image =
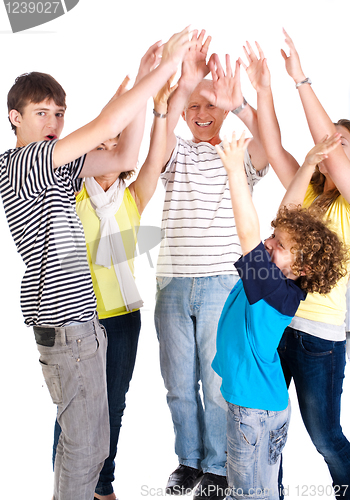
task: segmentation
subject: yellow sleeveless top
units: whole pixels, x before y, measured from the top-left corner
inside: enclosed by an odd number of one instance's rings
[[[302,301],[297,311],[296,316],[307,319],[335,325],[342,325],[345,319],[346,305],[346,301],[345,297],[348,279],[348,275],[339,281],[329,294],[323,295],[316,293],[308,293],[306,300]],[[330,223],[330,229],[337,233],[340,239],[346,244],[350,245],[350,204],[340,195],[325,213],[324,218],[325,220],[329,219]],[[309,184],[303,204],[304,207],[309,207],[317,196],[312,186]],[[350,265],[347,270],[350,271]]]
[[[127,311],[120,290],[119,285],[113,265],[109,269],[95,264],[96,254],[100,237],[100,222],[91,203],[84,183],[82,190],[76,195],[76,207],[77,213],[82,222],[84,230],[87,250],[87,256],[91,274],[93,286],[97,301],[97,311],[100,319],[126,314]],[[134,199],[131,194],[128,188],[126,188],[124,194],[123,200],[115,216],[120,229],[129,266],[134,276],[134,255],[137,238],[137,234],[140,223],[140,215]]]

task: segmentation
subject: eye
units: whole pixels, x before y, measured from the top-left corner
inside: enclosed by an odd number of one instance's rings
[[[64,117],[64,113],[60,112],[58,113],[56,113],[56,117],[63,118]]]
[[[45,112],[43,111],[39,111],[37,114],[40,116],[45,116]]]
[[[95,149],[97,150],[104,150],[105,148],[101,146],[100,146]]]

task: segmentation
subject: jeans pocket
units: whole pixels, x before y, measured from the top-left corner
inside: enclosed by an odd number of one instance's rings
[[[74,356],[76,356],[79,361],[83,361],[95,356],[99,349],[100,343],[95,332],[86,336],[73,341],[75,345],[72,346],[73,350]],[[103,329],[105,337],[106,335],[105,330]],[[103,336],[101,340],[103,340]]]
[[[54,404],[62,404],[62,391],[60,375],[59,369],[59,365],[46,365],[43,361],[39,360],[40,365],[41,363],[42,370],[44,377],[46,383],[51,397]]]
[[[288,423],[289,422],[285,422],[282,427],[276,430],[271,430],[269,433],[269,450],[268,461],[270,465],[276,464],[281,453],[285,445],[287,439]]]
[[[157,276],[156,279],[157,286],[157,290],[161,290],[165,288],[171,281],[174,278],[170,277],[161,277]]]
[[[303,334],[304,335],[300,335],[299,340],[302,350],[311,356],[325,356],[331,354],[333,351],[334,345],[333,341],[326,340],[315,336]]]
[[[218,280],[221,286],[226,290],[230,292],[238,280],[238,276],[234,275],[230,275],[224,274],[226,275],[218,275]]]

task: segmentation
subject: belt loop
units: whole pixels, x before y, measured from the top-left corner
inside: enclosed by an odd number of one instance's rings
[[[61,338],[61,345],[63,346],[67,345],[66,333],[66,329],[63,327],[64,328],[60,328]]]

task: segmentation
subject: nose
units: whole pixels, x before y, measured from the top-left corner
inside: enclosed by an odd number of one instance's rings
[[[270,237],[271,238],[266,239],[264,243],[264,245],[269,254],[273,251],[274,245],[274,238]]]

